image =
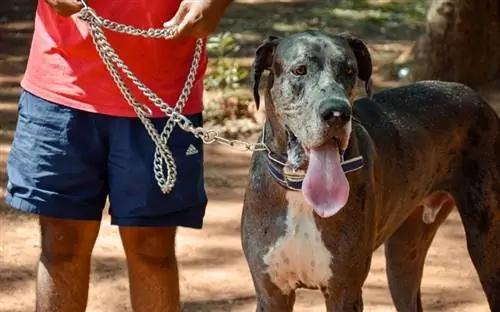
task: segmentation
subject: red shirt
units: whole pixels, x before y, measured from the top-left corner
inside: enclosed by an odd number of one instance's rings
[[[136,115],[119,90],[101,59],[93,43],[87,24],[76,17],[61,17],[43,0],[39,0],[35,21],[34,33],[26,71],[21,84],[24,89],[44,99],[82,110],[116,116],[132,117]],[[111,45],[123,61],[142,82],[171,106],[175,105],[183,87],[192,62],[196,39],[171,40],[146,38],[118,33],[104,30]],[[164,22],[173,17],[181,0],[90,0],[89,4],[99,16],[118,22],[140,28],[161,28]],[[193,114],[202,112],[203,81],[207,60],[206,52],[204,49],[194,86],[182,114]],[[165,115],[148,100],[142,94],[126,77],[122,76],[136,99],[151,108],[155,117]]]

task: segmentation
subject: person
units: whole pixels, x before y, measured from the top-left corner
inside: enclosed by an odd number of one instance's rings
[[[39,215],[41,234],[41,253],[37,268],[36,311],[84,311],[87,305],[91,255],[98,233],[106,199],[109,195],[111,223],[118,226],[127,261],[132,309],[136,311],[178,311],[180,307],[178,270],[175,252],[175,236],[177,226],[201,229],[207,202],[203,177],[203,142],[176,126],[169,142],[177,167],[177,182],[170,193],[163,194],[154,177],[153,166],[154,143],[112,79],[93,44],[88,25],[76,17],[83,4],[75,0],[38,0],[32,43],[19,100],[17,125],[7,164],[8,179],[6,201],[13,208]],[[189,72],[197,38],[205,38],[216,29],[232,0],[91,0],[87,3],[100,17],[144,29],[177,26],[177,32],[172,39],[153,39],[106,31],[109,42],[135,75],[169,105],[175,104]],[[202,125],[203,78],[208,56],[204,50],[192,90],[183,113],[197,126]],[[168,119],[164,113],[146,100],[139,90],[127,81],[135,99],[151,108],[153,122],[160,132]]]

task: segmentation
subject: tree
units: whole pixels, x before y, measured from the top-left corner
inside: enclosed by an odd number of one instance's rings
[[[499,77],[500,71],[500,0],[431,0],[427,17],[427,26],[424,34],[417,42],[415,52],[415,67],[413,73],[413,80],[435,79],[460,82],[476,88]]]

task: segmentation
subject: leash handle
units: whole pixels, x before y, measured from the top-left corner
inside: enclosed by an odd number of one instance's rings
[[[87,0],[78,0],[83,6],[79,14],[79,18],[84,21],[90,24],[94,23],[98,26],[116,32],[134,36],[141,36],[145,38],[155,38],[170,39],[174,37],[177,32],[178,27],[177,25],[173,25],[169,27],[154,28],[144,29],[137,28],[130,25],[123,24],[98,16],[96,12],[89,6]],[[201,40],[200,38],[197,40]]]

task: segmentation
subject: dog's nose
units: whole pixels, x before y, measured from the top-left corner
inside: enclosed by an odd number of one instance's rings
[[[351,108],[349,104],[345,101],[339,100],[325,100],[320,104],[319,111],[322,120],[334,126],[340,127],[346,124],[350,120],[351,116]]]

